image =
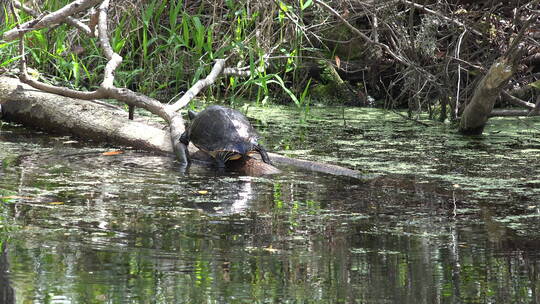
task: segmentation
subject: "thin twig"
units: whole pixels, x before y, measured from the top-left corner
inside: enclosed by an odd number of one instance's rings
[[[469,30],[473,33],[477,35],[482,36],[482,33],[474,29],[470,28],[469,28],[463,23],[458,20],[448,17],[437,11],[432,10],[423,5],[415,3],[411,1],[405,0],[399,0],[404,3],[415,7],[423,11],[434,15],[444,20],[455,24],[459,26],[464,28],[465,30]]]
[[[297,28],[304,36],[309,43],[312,44],[311,41],[306,32],[307,32],[305,26],[300,25],[298,21],[298,18],[293,18],[289,12],[290,11],[284,10],[278,1],[279,0],[274,0],[274,2],[276,5],[288,18],[290,20],[294,23]],[[315,39],[316,37],[321,43],[321,41],[317,35],[314,35]]]
[[[512,41],[511,45],[505,53],[504,57],[508,57],[515,53],[515,52],[523,38],[526,31],[532,23],[533,22],[537,20],[539,16],[539,14],[533,14],[533,15],[529,17],[529,18],[522,27],[516,36]],[[539,1],[534,1],[537,2]]]
[[[459,106],[461,82],[461,65],[462,64],[458,63],[457,71],[458,77],[457,83],[456,98],[454,110],[454,117],[458,117],[459,110]],[[460,57],[460,51],[463,38],[467,31],[467,29],[464,29],[464,30],[459,37],[455,53],[455,57],[458,58]]]
[[[392,110],[393,113],[405,119],[413,122],[417,124],[421,125],[425,127],[430,127],[430,125],[426,123],[425,123],[402,114],[395,110]]]
[[[533,103],[528,102],[514,96],[508,93],[507,91],[503,90],[501,93],[508,101],[515,105],[525,107],[529,109],[530,110],[532,110],[536,108],[536,105]]]
[[[380,42],[376,42],[349,23],[347,20],[331,7],[323,1],[318,0],[314,0],[314,2],[320,5],[337,17],[344,24],[352,31],[358,36],[370,44],[378,46],[385,50],[389,55],[397,61],[407,66],[414,66],[408,60],[398,55],[391,50],[389,46],[385,44]]]

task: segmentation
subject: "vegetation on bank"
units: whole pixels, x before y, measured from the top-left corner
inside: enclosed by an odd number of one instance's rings
[[[116,71],[115,84],[167,102],[208,74],[215,59],[227,57],[229,66],[248,67],[251,77],[227,76],[204,92],[204,98],[233,104],[239,99],[262,103],[269,101],[295,104],[299,107],[308,107],[310,102],[320,102],[353,105],[377,105],[389,108],[408,108],[411,113],[428,112],[431,117],[443,120],[457,118],[472,95],[476,84],[495,60],[504,54],[523,25],[535,12],[538,1],[510,2],[496,5],[491,1],[448,0],[444,1],[334,1],[303,0],[295,1],[235,1],[229,0],[209,1],[130,0],[113,2],[110,23],[111,46],[123,57],[122,66]],[[106,62],[101,53],[97,39],[89,39],[70,26],[61,25],[54,28],[35,31],[25,34],[29,63],[42,78],[52,83],[89,89],[99,86]],[[521,47],[520,64],[507,92],[523,101],[535,102],[539,87],[540,69],[538,21],[526,31]],[[0,69],[16,68],[18,54],[17,41],[0,44]],[[54,11],[71,1],[67,0],[24,1],[37,12]],[[9,14],[0,33],[15,26],[15,19]],[[506,106],[517,100],[502,98],[498,104]],[[78,16],[83,21],[92,24],[91,15]],[[29,20],[31,16],[21,13],[22,20]]]

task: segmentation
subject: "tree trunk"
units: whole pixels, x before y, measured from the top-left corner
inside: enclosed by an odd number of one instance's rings
[[[516,65],[515,60],[504,57],[495,62],[491,67],[475,89],[473,96],[470,102],[466,107],[461,117],[459,130],[461,134],[472,135],[480,135],[483,131],[492,110],[495,102],[501,91],[513,74]]]

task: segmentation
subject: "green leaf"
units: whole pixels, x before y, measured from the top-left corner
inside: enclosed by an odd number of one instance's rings
[[[296,106],[300,106],[300,103],[298,99],[292,91],[286,87],[283,80],[279,75],[275,74],[273,74],[273,78],[276,80],[271,80],[267,82],[270,83],[276,83],[280,85],[282,89],[286,92],[293,101],[294,102]]]
[[[177,21],[179,13],[182,8],[183,1],[177,1],[177,2],[169,12],[169,20],[171,29],[174,30],[176,29]]]
[[[284,11],[285,12],[287,12],[289,9],[288,5],[287,5],[281,1],[279,1],[279,5],[280,9]]]
[[[534,82],[529,84],[528,85],[533,87],[537,89],[540,89],[540,80],[538,80]]]
[[[190,42],[190,37],[191,39],[190,32],[190,27],[188,21],[189,15],[188,15],[184,13],[183,15],[182,22],[182,33],[184,44],[187,46],[189,46]]]
[[[301,0],[301,8],[302,12],[304,10],[313,4],[313,1],[312,0],[308,0],[304,2],[304,1]]]
[[[204,71],[204,67],[203,66],[199,66],[195,72],[192,81],[192,85],[194,85],[200,78],[201,80],[201,76]]]

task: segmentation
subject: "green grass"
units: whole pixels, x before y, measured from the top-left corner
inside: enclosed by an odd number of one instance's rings
[[[197,5],[184,1],[153,0],[125,2],[121,7],[113,7],[109,10],[110,24],[110,41],[114,51],[123,56],[123,62],[116,72],[115,85],[125,87],[166,102],[185,91],[198,80],[208,76],[215,59],[229,57],[228,66],[250,66],[252,75],[248,77],[223,77],[199,96],[204,100],[232,103],[239,98],[261,104],[273,99],[288,100],[300,108],[304,107],[307,93],[306,84],[298,84],[296,68],[299,64],[302,46],[302,35],[283,38],[288,22],[282,10],[260,12],[250,7],[250,1],[239,1],[223,0],[216,9],[204,1]],[[30,32],[25,37],[28,66],[39,71],[42,79],[52,83],[90,91],[100,85],[106,61],[100,49],[96,38],[88,38],[66,24],[57,27]],[[0,68],[16,68],[19,56],[17,42],[0,43]],[[281,53],[293,57],[275,60],[269,66],[263,59],[271,47],[275,49],[277,44]],[[43,10],[54,11],[66,4],[69,0],[44,0]],[[14,18],[8,18],[7,25],[0,33],[15,26]],[[312,1],[301,1],[302,8],[307,8]],[[292,7],[284,5],[290,14],[294,14]],[[21,13],[22,20],[30,20],[29,16]],[[72,52],[76,48],[83,48],[83,53]]]

